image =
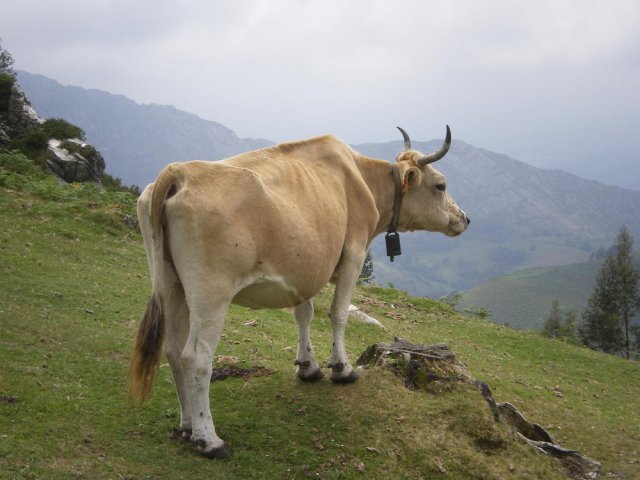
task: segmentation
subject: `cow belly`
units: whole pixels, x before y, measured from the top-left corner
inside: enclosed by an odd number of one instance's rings
[[[296,306],[308,299],[299,293],[298,290],[288,285],[283,279],[277,278],[263,278],[244,288],[234,296],[232,303],[251,308],[280,308]]]

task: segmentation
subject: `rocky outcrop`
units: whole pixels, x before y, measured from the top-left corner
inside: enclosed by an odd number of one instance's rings
[[[63,141],[55,139],[50,139],[47,152],[48,157],[46,161],[46,166],[54,175],[68,183],[75,182],[92,182],[100,184],[105,170],[105,163],[103,157],[96,149],[79,139],[71,139]]]
[[[7,146],[14,148],[10,143],[14,141],[28,143],[32,149],[34,144],[38,144],[36,148],[45,150],[46,156],[44,163],[47,169],[60,179],[68,183],[75,182],[93,182],[101,185],[105,167],[105,162],[101,154],[92,146],[77,138],[70,138],[61,139],[51,138],[53,130],[47,129],[48,122],[42,119],[31,106],[25,95],[19,87],[14,77],[5,73],[0,73],[0,148]],[[80,130],[68,124],[73,129]]]

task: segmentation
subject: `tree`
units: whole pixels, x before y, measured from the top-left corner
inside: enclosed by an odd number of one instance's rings
[[[16,73],[13,67],[14,60],[11,54],[6,50],[2,48],[1,38],[0,41],[0,73],[3,73],[15,78]]]
[[[16,75],[13,69],[13,59],[10,53],[2,48],[1,39],[0,40],[0,113],[8,112],[10,100],[16,79]]]
[[[578,332],[576,320],[576,316],[575,311],[571,310],[566,312],[564,316],[564,323],[561,329],[561,336],[577,344],[578,338]]]
[[[551,304],[551,308],[549,314],[545,320],[543,328],[543,334],[549,337],[554,338],[560,336],[561,326],[561,315],[559,305],[559,300],[554,299]]]
[[[550,312],[545,321],[542,332],[546,336],[553,338],[557,338],[570,341],[575,342],[577,333],[576,328],[575,313],[571,310],[562,315],[559,300],[556,299],[552,301]]]
[[[370,252],[367,252],[367,255],[357,282],[358,285],[362,285],[371,283],[374,278],[373,269],[374,268],[373,264],[373,260]]]
[[[631,321],[639,307],[638,302],[640,278],[640,274],[633,260],[633,240],[627,228],[623,226],[618,234],[613,253],[606,258],[601,269],[598,274],[596,286],[582,315],[583,323],[580,333],[583,343],[589,347],[609,353],[622,355],[627,359],[631,358],[632,348],[632,337],[635,332],[631,325]]]

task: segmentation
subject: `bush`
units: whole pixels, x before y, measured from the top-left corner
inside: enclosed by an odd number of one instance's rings
[[[15,78],[7,73],[0,73],[0,112],[6,112],[9,107],[9,103],[11,96],[12,89],[15,82]]]
[[[115,192],[126,192],[136,197],[139,197],[141,193],[141,189],[137,185],[133,185],[129,186],[123,184],[121,179],[117,177],[114,177],[104,172],[102,179],[102,183],[105,189]]]
[[[33,160],[43,168],[47,157],[48,140],[52,138],[63,140],[74,138],[84,139],[85,134],[83,130],[78,127],[71,124],[62,119],[49,119],[39,125],[29,128],[10,142],[9,147],[11,149],[20,151]],[[91,151],[95,152],[94,148],[90,146],[83,147],[72,142],[65,142],[65,147],[74,152],[77,152],[84,156]]]
[[[83,145],[69,140],[64,140],[66,141],[61,142],[60,147],[65,149],[71,153],[76,153],[80,155],[85,158],[88,158],[98,153],[93,146],[86,144]]]
[[[37,126],[28,129],[23,133],[11,141],[8,146],[10,150],[18,150],[31,159],[39,166],[44,167],[46,161],[48,144],[48,137],[41,128]]]
[[[36,173],[40,173],[41,171],[32,160],[27,157],[20,152],[16,151],[11,151],[7,152],[0,152],[0,168],[6,171],[13,172],[24,175],[34,176]]]
[[[77,138],[85,140],[85,133],[81,128],[69,123],[65,119],[56,118],[47,120],[40,126],[48,139],[53,138],[60,140],[64,140],[72,138]]]

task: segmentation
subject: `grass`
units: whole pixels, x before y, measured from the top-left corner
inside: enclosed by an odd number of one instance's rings
[[[562,312],[574,311],[578,319],[582,310],[586,307],[589,297],[594,290],[597,274],[603,263],[596,261],[568,265],[536,268],[515,272],[490,279],[464,293],[459,308],[480,307],[488,310],[495,322],[522,329],[541,330],[548,315],[553,300],[559,300]]]
[[[359,383],[338,387],[324,380],[314,384],[301,383],[294,377],[295,326],[289,311],[260,311],[231,307],[218,353],[222,361],[237,361],[240,366],[262,366],[275,371],[273,375],[242,380],[234,378],[212,383],[211,398],[218,433],[226,440],[234,456],[228,461],[212,461],[199,457],[192,446],[171,437],[179,415],[172,379],[167,364],[162,362],[150,400],[140,409],[132,407],[126,396],[127,367],[134,335],[148,297],[149,283],[140,235],[122,225],[121,218],[131,205],[78,188],[44,195],[31,188],[0,188],[0,478],[35,479],[296,478],[422,478],[551,479],[564,477],[557,463],[517,442],[494,420],[479,393],[465,386],[434,393],[408,391],[389,373],[375,368],[363,372]],[[444,304],[379,287],[358,288],[353,302],[386,324],[391,333],[352,321],[347,330],[347,346],[352,362],[371,343],[390,340],[395,334],[422,343],[447,342],[476,378],[489,382],[497,401],[511,401],[530,419],[546,426],[565,447],[578,449],[603,463],[603,472],[614,472],[628,479],[640,477],[640,413],[636,405],[640,394],[640,365],[457,314]],[[328,359],[331,340],[327,313],[332,292],[328,287],[317,298],[313,334],[318,359]]]

